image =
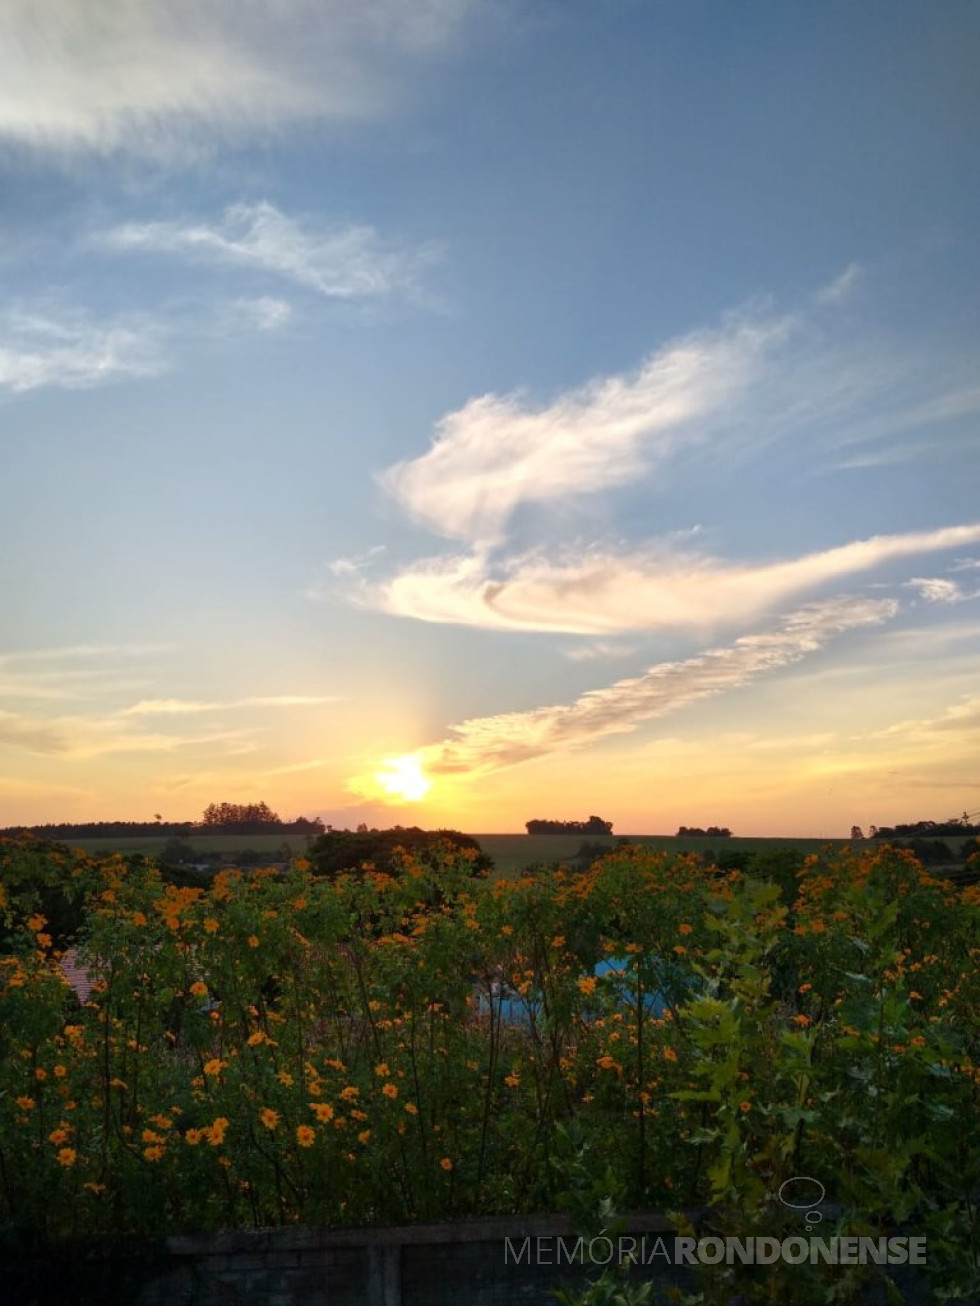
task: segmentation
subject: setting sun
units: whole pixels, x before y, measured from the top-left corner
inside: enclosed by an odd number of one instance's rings
[[[386,759],[383,765],[385,769],[376,773],[374,777],[380,786],[392,797],[414,802],[423,799],[433,784],[425,775],[418,757],[412,753],[398,758]]]

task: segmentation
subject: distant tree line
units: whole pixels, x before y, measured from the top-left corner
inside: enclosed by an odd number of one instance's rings
[[[675,837],[712,837],[727,838],[732,836],[731,830],[726,827],[710,826],[706,828],[694,827],[680,826]]]
[[[143,838],[150,837],[186,838],[202,834],[291,834],[313,836],[322,834],[326,828],[319,818],[308,819],[302,816],[290,822],[285,822],[263,802],[255,804],[212,803],[208,806],[200,822],[162,822],[108,821],[52,824],[29,826],[13,826],[0,830],[0,836],[9,837],[25,831],[50,840]]]
[[[980,834],[980,824],[971,823],[966,813],[962,817],[940,822],[930,821],[921,821],[897,825],[893,827],[883,826],[870,826],[870,837],[882,840],[891,840],[897,837],[920,837],[933,838],[943,836],[976,835]]]
[[[526,830],[529,835],[540,834],[589,834],[612,835],[612,822],[602,820],[602,818],[594,815],[589,817],[587,821],[564,821],[540,819],[533,819],[526,822]]]

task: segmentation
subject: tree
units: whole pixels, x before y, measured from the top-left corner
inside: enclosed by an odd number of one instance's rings
[[[851,828],[850,839],[853,841],[863,840],[865,836],[862,827],[854,824]]]
[[[202,823],[205,827],[225,829],[234,833],[260,833],[269,827],[277,827],[282,824],[281,819],[265,802],[254,804],[237,804],[225,802],[218,804],[212,803],[206,808],[202,818]]]

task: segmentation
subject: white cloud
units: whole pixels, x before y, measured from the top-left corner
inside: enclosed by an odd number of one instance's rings
[[[281,329],[287,325],[293,315],[291,305],[282,299],[268,296],[261,296],[252,298],[239,298],[234,305],[247,322],[261,330],[273,331]]]
[[[46,314],[8,311],[0,315],[0,386],[15,392],[23,392],[47,386],[75,389],[89,388],[119,378],[155,376],[165,370],[166,364],[160,348],[161,331],[158,325],[142,320],[121,320],[105,323],[93,322],[80,313],[68,314],[59,319]]]
[[[911,578],[905,585],[909,588],[916,589],[924,600],[933,603],[953,603],[961,601],[967,597],[955,582],[947,579],[939,578],[920,578]]]
[[[266,201],[232,205],[215,224],[168,221],[123,224],[95,236],[96,243],[118,250],[177,254],[201,260],[222,263],[278,276],[309,288],[327,297],[344,300],[375,299],[415,288],[421,271],[439,256],[434,246],[410,248],[387,242],[370,226],[345,224],[317,229],[303,225]],[[282,302],[265,299],[251,302],[267,306]]]
[[[815,298],[818,303],[825,305],[838,305],[848,299],[856,286],[863,278],[865,274],[862,266],[856,262],[851,262],[834,280],[817,292]]]
[[[567,650],[565,656],[570,660],[576,662],[586,662],[606,660],[614,660],[631,655],[636,650],[630,645],[608,641],[601,641]]]
[[[867,600],[844,597],[807,606],[787,616],[777,628],[759,634],[742,636],[732,644],[689,659],[655,665],[643,675],[588,692],[571,703],[469,720],[451,728],[445,741],[421,748],[416,756],[431,774],[483,773],[583,745],[612,734],[633,731],[639,724],[712,696],[736,689],[765,674],[793,664],[824,647],[833,637],[847,631],[881,623],[896,614],[899,606],[892,600]]]
[[[767,353],[787,335],[793,325],[789,319],[764,321],[734,318],[720,330],[696,333],[668,344],[634,373],[601,378],[540,407],[519,396],[484,395],[441,419],[432,447],[421,457],[395,465],[380,477],[382,486],[415,518],[440,534],[488,544],[499,541],[508,520],[521,504],[546,502],[624,485],[663,461],[681,445],[704,441],[707,432],[699,420],[720,412],[740,396],[758,372]]]
[[[622,555],[593,551],[582,557],[553,562],[538,554],[522,556],[495,567],[487,551],[418,563],[385,582],[359,590],[360,600],[394,615],[495,629],[547,631],[602,635],[631,630],[698,628],[755,617],[794,594],[899,559],[980,542],[980,523],[923,532],[874,537],[776,563],[738,564],[663,547]]]
[[[252,696],[233,700],[219,701],[207,701],[176,699],[154,699],[142,700],[122,711],[121,716],[168,716],[253,708],[305,707],[340,701],[337,696],[278,695],[274,696]]]
[[[207,148],[215,139],[238,140],[271,133],[291,122],[316,119],[341,120],[375,115],[390,103],[402,68],[447,45],[471,6],[466,0],[209,0],[5,0],[0,9],[0,136],[34,147],[109,152],[124,148],[161,156]]]

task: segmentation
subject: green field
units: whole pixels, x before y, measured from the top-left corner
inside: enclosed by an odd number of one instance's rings
[[[525,868],[536,864],[561,862],[574,857],[584,842],[614,849],[620,837],[659,850],[676,853],[713,851],[716,855],[726,851],[751,853],[786,848],[815,853],[828,846],[843,846],[850,841],[844,839],[736,837],[676,837],[664,835],[640,835],[612,836],[497,834],[474,834],[494,863],[496,874],[508,878],[516,877]],[[224,835],[196,834],[186,840],[196,852],[231,854],[248,850],[268,854],[270,862],[303,855],[309,842],[305,835]],[[139,853],[149,856],[158,856],[167,842],[166,838],[146,836],[120,840],[92,839],[71,840],[70,845],[91,853]],[[945,836],[943,840],[955,853],[964,839],[955,836]]]
[[[477,838],[486,853],[493,858],[498,874],[511,877],[530,865],[560,861],[574,857],[584,842],[614,849],[621,837],[654,849],[675,853],[684,852],[702,853],[709,849],[718,854],[724,850],[751,852],[788,847],[814,853],[829,844],[844,845],[846,840],[775,838],[758,838],[676,837],[664,835],[590,836],[577,835],[477,834]]]
[[[277,855],[288,847],[290,856],[299,856],[306,851],[308,840],[306,835],[277,833],[262,835],[227,835],[195,834],[183,840],[199,853],[235,853],[247,850],[268,853],[272,860],[281,860]],[[91,838],[78,838],[65,841],[73,848],[79,848],[89,853],[110,854],[115,852],[144,854],[148,856],[158,855],[168,842],[169,838],[147,836],[119,839]]]
[[[496,834],[474,834],[484,850],[493,860],[498,874],[511,877],[530,865],[559,862],[574,857],[584,842],[614,849],[620,836]],[[693,837],[685,838],[657,835],[629,835],[631,841],[669,852],[748,851],[786,847],[815,851],[829,844],[844,844],[845,840]],[[230,854],[248,850],[268,854],[271,860],[281,860],[287,846],[290,856],[301,856],[307,848],[307,836],[278,834],[256,835],[215,835],[202,833],[193,835],[186,840],[196,852]],[[127,839],[73,839],[69,844],[90,853],[138,853],[153,857],[161,852],[168,840],[161,837],[146,836]]]

